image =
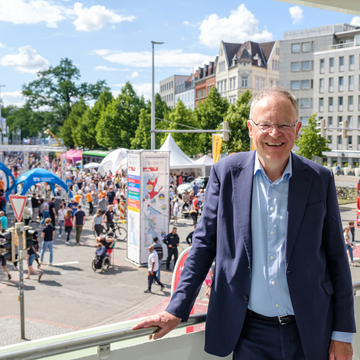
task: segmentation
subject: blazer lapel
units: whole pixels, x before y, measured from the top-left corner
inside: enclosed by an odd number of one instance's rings
[[[231,165],[231,170],[233,194],[234,214],[235,223],[234,226],[236,237],[240,236],[244,240],[244,244],[250,266],[251,266],[252,252],[251,229],[251,211],[252,189],[254,165],[254,161],[255,151],[248,153],[241,163]]]
[[[286,250],[286,268],[288,264],[299,232],[299,231],[307,204],[312,182],[313,174],[302,160],[291,152],[292,160],[292,176],[289,182],[288,204],[287,219]]]

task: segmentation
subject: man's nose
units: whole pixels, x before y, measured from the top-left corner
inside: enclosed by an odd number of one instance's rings
[[[282,134],[281,129],[280,131],[277,125],[273,125],[269,132],[272,136],[280,136]]]

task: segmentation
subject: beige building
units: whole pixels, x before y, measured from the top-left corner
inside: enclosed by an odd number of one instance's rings
[[[220,47],[216,73],[216,85],[218,90],[223,97],[227,98],[230,103],[234,103],[241,94],[248,89],[252,94],[256,94],[266,87],[278,84],[279,79],[280,44],[277,39],[276,41],[264,43],[257,43],[250,41],[241,44],[237,44],[221,42]]]

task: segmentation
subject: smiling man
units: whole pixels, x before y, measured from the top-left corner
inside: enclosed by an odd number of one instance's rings
[[[353,297],[351,279],[345,249],[333,175],[329,170],[313,162],[298,156],[291,152],[301,127],[296,99],[280,87],[273,87],[263,91],[252,100],[248,129],[256,150],[227,157],[214,165],[207,188],[202,216],[193,237],[193,244],[182,273],[180,282],[165,311],[140,322],[134,328],[153,326],[161,327],[152,337],[160,338],[178,325],[181,320],[187,320],[200,287],[214,259],[216,267],[206,322],[205,351],[218,356],[225,356],[233,352],[233,359],[259,360],[348,360],[352,359],[352,334],[355,330]]]

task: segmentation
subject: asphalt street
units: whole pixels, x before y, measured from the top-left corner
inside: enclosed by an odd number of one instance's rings
[[[82,246],[75,246],[75,230],[73,230],[71,246],[65,245],[65,237],[58,238],[58,232],[55,237],[53,266],[46,265],[40,270],[44,276],[39,284],[36,276],[32,275],[30,280],[25,280],[25,333],[27,340],[37,339],[73,331],[127,320],[155,313],[165,308],[169,300],[172,272],[165,271],[165,264],[162,265],[161,280],[167,286],[162,293],[158,285],[153,285],[153,294],[145,294],[144,291],[147,287],[147,269],[136,266],[126,260],[126,242],[117,241],[114,253],[114,266],[107,273],[95,272],[90,268],[95,249],[95,239],[91,230],[91,221],[88,217],[81,239]],[[16,343],[20,342],[20,304],[18,300],[18,273],[14,269],[12,263],[7,265],[12,276],[12,280],[8,281],[5,272],[0,269],[0,302],[1,306],[0,321],[0,326],[3,330],[0,339],[0,346]],[[179,219],[177,227],[180,238],[180,251],[188,246],[185,241],[186,236],[193,228],[191,219]],[[340,207],[343,225],[356,218],[356,204],[348,204]],[[360,281],[360,230],[356,228],[355,238],[358,242],[358,247],[355,253],[356,261],[359,267],[351,267],[353,281]],[[337,186],[356,186],[357,177],[349,176],[340,176],[335,177]],[[200,297],[205,309],[207,300],[202,290]],[[49,262],[48,252],[45,256],[45,263]],[[38,229],[38,223],[33,228]],[[171,222],[169,230],[173,227]]]

